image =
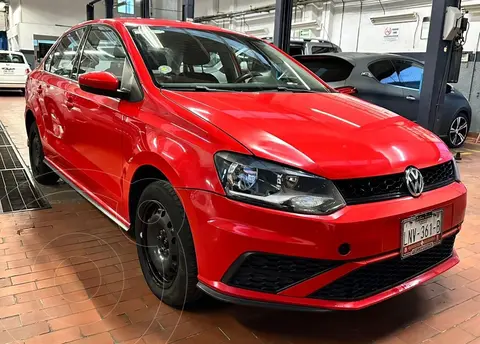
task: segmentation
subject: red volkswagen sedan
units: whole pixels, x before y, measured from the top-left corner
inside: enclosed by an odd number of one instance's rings
[[[26,117],[32,171],[38,182],[52,185],[62,178],[126,231],[135,232],[141,268],[153,293],[171,306],[178,307],[195,302],[203,293],[227,301],[246,304],[309,309],[360,309],[399,294],[453,267],[459,261],[453,247],[465,215],[466,193],[451,153],[438,137],[396,114],[335,91],[302,66],[267,42],[219,28],[177,21],[122,19],[87,22],[73,28],[59,39],[40,66],[28,77]]]

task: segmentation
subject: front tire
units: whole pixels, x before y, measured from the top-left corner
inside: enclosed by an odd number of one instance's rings
[[[460,147],[465,143],[469,130],[469,124],[468,117],[464,113],[460,113],[453,119],[449,127],[449,130],[447,136],[447,145],[451,148],[456,148]]]
[[[202,296],[202,292],[196,287],[197,281],[197,266],[196,257],[192,235],[183,207],[174,189],[168,182],[159,180],[152,183],[146,187],[141,196],[137,206],[135,220],[135,233],[140,264],[147,283],[154,294],[167,305],[177,308],[192,304]]]
[[[58,181],[59,177],[44,163],[44,154],[43,147],[37,125],[34,122],[31,126],[29,136],[29,150],[30,164],[33,175],[36,181],[41,184],[46,185],[55,185]]]

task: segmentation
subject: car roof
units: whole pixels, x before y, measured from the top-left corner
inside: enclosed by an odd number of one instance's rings
[[[348,52],[340,52],[336,53],[326,53],[311,55],[301,55],[295,57],[300,59],[304,58],[313,59],[316,57],[329,56],[341,58],[349,62],[353,65],[355,65],[361,62],[363,63],[367,63],[371,61],[383,58],[391,58],[406,59],[415,61],[421,63],[421,62],[413,58],[406,56],[394,54],[370,53]]]
[[[79,24],[73,27],[71,30],[75,29],[82,26],[96,24],[110,24],[119,23],[126,26],[133,25],[137,25],[160,26],[166,27],[185,28],[209,31],[222,32],[233,34],[240,35],[253,38],[258,39],[257,37],[239,32],[234,31],[225,29],[220,27],[187,21],[173,20],[156,19],[134,18],[115,18],[111,19],[100,19],[88,21]]]

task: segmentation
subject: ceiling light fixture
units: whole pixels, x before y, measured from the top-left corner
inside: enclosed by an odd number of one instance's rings
[[[373,25],[378,25],[390,24],[399,23],[414,22],[418,20],[418,15],[415,11],[411,13],[402,14],[396,15],[390,15],[371,17],[370,19]]]

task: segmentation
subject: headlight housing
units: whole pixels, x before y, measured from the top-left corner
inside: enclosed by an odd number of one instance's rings
[[[458,182],[462,181],[461,180],[460,174],[457,162],[456,161],[454,157],[452,160],[454,168],[455,180]]]
[[[215,155],[215,164],[222,184],[228,197],[237,200],[249,203],[281,210],[304,214],[328,215],[345,206],[345,201],[335,186],[330,180],[298,170],[249,156],[228,152],[220,152]]]

